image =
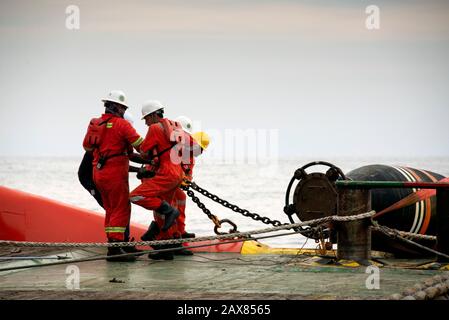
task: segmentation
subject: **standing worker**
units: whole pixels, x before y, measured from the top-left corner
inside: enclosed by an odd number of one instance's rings
[[[179,211],[175,207],[171,206],[175,191],[182,182],[184,174],[181,165],[181,151],[176,148],[183,138],[179,124],[164,117],[164,106],[158,101],[150,100],[145,102],[142,107],[142,118],[149,128],[146,137],[140,147],[140,152],[143,157],[155,161],[154,174],[147,178],[143,177],[140,185],[131,192],[130,197],[131,202],[153,211],[164,221],[159,230],[166,232],[173,224],[179,215]],[[155,225],[153,221],[149,228],[149,231]]]
[[[183,164],[183,168],[186,180],[192,181],[193,177],[193,169],[195,162],[194,158],[198,156],[208,147],[210,140],[209,136],[204,132],[196,132],[191,135],[194,142],[190,151],[190,158],[188,162]],[[186,196],[185,192],[181,188],[177,188],[174,198],[174,202],[180,212],[180,215],[177,220],[177,228],[178,234],[180,238],[194,238],[195,234],[187,232],[185,229],[185,222]],[[185,248],[183,249],[172,251],[176,255],[193,255],[193,252]]]
[[[93,153],[93,181],[100,194],[106,212],[105,219],[105,231],[109,242],[123,242],[125,238],[125,231],[130,222],[131,208],[129,200],[129,184],[128,177],[129,161],[128,154],[132,153],[134,147],[138,152],[143,140],[130,123],[123,118],[125,112],[128,107],[125,95],[122,91],[114,90],[109,93],[107,97],[103,99],[105,111],[100,118],[95,118],[91,120],[83,142],[84,149],[88,152]],[[120,247],[109,247],[107,255],[109,256],[108,261],[134,261],[136,256],[114,257],[114,256],[128,253]]]
[[[104,209],[102,198],[100,193],[96,187],[93,178],[93,166],[92,166],[94,158],[93,157],[93,153],[86,151],[80,164],[78,172],[78,177],[81,184],[94,198],[100,206]],[[128,121],[132,125],[134,121],[132,116],[127,110],[124,115],[124,119]],[[125,241],[127,241],[126,237],[125,235]],[[124,247],[125,249],[128,247]]]
[[[192,134],[192,130],[193,128],[191,120],[187,117],[181,116],[176,119],[181,125],[183,129],[186,133],[190,135],[195,143],[191,145],[188,163],[183,163],[183,169],[185,174],[185,178],[189,180],[193,180],[193,169],[195,162],[194,158],[201,154],[208,146],[210,140],[208,135],[204,132],[197,132]],[[194,238],[195,234],[187,232],[185,229],[185,218],[186,196],[185,192],[180,188],[178,188],[175,193],[174,202],[180,212],[180,215],[177,220],[178,231],[181,238]],[[183,251],[176,251],[175,253],[181,254],[186,253]]]
[[[174,203],[180,212],[180,214],[177,220],[177,226],[180,238],[194,238],[196,234],[186,232],[185,227],[185,215],[186,199],[186,195],[181,188],[177,188],[175,194],[174,199]],[[191,135],[193,127],[192,121],[186,116],[180,116],[174,120],[181,124],[182,128],[187,134]],[[190,162],[187,164],[183,164],[183,168],[184,172],[187,176],[191,176],[190,170],[193,169],[194,161],[193,157],[190,157]],[[179,250],[174,252],[177,254],[182,254],[187,252],[183,250]]]

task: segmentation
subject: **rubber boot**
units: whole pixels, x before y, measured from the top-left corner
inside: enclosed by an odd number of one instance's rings
[[[168,202],[164,201],[163,200],[161,205],[156,211],[165,217],[164,222],[164,226],[162,227],[162,231],[167,231],[171,226],[179,215],[180,213],[177,209],[171,206]]]
[[[141,240],[144,241],[151,241],[155,240],[156,236],[160,231],[158,226],[156,222],[152,221],[147,231],[141,236]],[[155,260],[173,260],[173,253],[171,252],[150,252],[148,255],[149,258]],[[151,247],[155,250],[163,249],[167,248],[163,245],[152,245]]]
[[[120,255],[128,253],[122,249],[124,248],[122,247],[108,247],[108,251],[107,254],[108,258],[106,260],[110,262],[132,262],[136,261],[136,256],[132,255],[119,257],[115,257],[113,256]],[[112,243],[113,242],[121,242],[123,241],[119,241],[110,239],[108,242]]]
[[[134,246],[128,246],[126,247],[122,247],[123,251],[125,251],[127,253],[136,253],[135,257],[136,256],[140,256],[143,255],[142,250],[138,249]],[[127,240],[125,237],[125,242],[134,242],[134,238],[131,238],[131,241],[129,241],[129,237]]]
[[[172,260],[174,259],[174,255],[173,251],[165,251],[163,252],[154,252],[156,253],[150,252],[148,255],[149,258],[155,260]],[[170,245],[155,245],[153,246],[152,246],[154,250],[165,249],[171,248],[170,247]]]
[[[156,222],[154,221],[152,221],[148,228],[148,230],[141,236],[141,240],[144,241],[151,241],[155,240],[156,235],[159,234],[160,231],[158,226]]]
[[[194,254],[192,251],[185,248],[181,249],[178,249],[173,251],[173,254],[176,255],[186,256],[190,256]],[[178,248],[183,247],[182,244],[177,244],[173,245],[173,248]]]
[[[186,238],[195,238],[196,234],[195,236],[195,233],[192,233],[186,232],[182,234],[181,237],[181,238],[185,239]]]

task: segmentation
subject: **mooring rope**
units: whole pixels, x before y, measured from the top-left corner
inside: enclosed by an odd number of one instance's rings
[[[399,240],[407,243],[424,250],[432,253],[446,258],[449,259],[449,255],[446,254],[435,250],[410,240],[403,237],[399,231],[399,230],[389,228],[389,227],[379,225],[377,222],[373,221],[374,227],[372,227],[376,230],[377,230],[394,239],[398,239]]]
[[[375,215],[375,211],[370,211],[365,213],[348,216],[330,216],[322,218],[310,220],[305,222],[296,223],[256,230],[213,236],[208,236],[185,239],[174,239],[151,241],[127,242],[117,242],[109,243],[105,242],[91,243],[66,243],[62,242],[58,243],[50,242],[36,242],[18,241],[0,240],[0,246],[33,247],[116,247],[139,246],[143,246],[179,244],[189,242],[188,243],[215,240],[223,240],[235,238],[251,239],[251,235],[267,233],[288,229],[292,229],[304,226],[312,226],[327,223],[332,221],[343,222],[352,221],[370,218]]]
[[[218,245],[235,243],[250,240],[256,240],[297,234],[297,232],[289,232],[287,233],[257,237],[249,239],[234,239],[218,243],[210,243],[195,245],[175,247],[154,250],[143,250],[139,252],[121,254],[119,255],[114,255],[114,258],[121,257],[140,255],[150,253],[154,253],[171,251],[175,251],[185,249],[189,249],[205,247]],[[92,257],[76,259],[66,259],[63,261],[32,265],[18,266],[2,268],[1,267],[0,272],[16,270],[34,268],[48,266],[52,266],[77,263],[93,261],[102,260],[109,258],[108,256],[101,255]],[[301,247],[300,252],[303,251]]]

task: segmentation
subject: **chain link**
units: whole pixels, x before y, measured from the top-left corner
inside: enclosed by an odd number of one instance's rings
[[[211,219],[210,215],[212,215],[208,209],[204,205],[194,194],[191,190],[187,190],[190,188],[200,193],[215,202],[233,211],[241,214],[246,217],[249,217],[256,221],[260,221],[265,224],[270,224],[276,227],[284,225],[288,225],[288,223],[282,223],[277,220],[271,220],[270,218],[262,216],[256,213],[251,213],[249,210],[240,208],[239,206],[230,203],[229,201],[222,199],[216,195],[202,188],[195,183],[191,181],[189,184],[182,187],[183,189],[187,191],[187,195],[191,198],[193,202],[197,204],[200,209]]]
[[[437,275],[423,282],[415,284],[413,287],[405,289],[403,292],[396,294],[391,295],[389,298],[391,300],[421,300],[436,299],[437,297],[445,295],[449,293],[449,275]]]

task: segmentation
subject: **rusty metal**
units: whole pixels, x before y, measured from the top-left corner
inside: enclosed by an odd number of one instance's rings
[[[294,202],[296,214],[301,221],[306,221],[321,218],[328,216],[335,215],[337,207],[337,191],[334,185],[329,180],[325,174],[321,173],[312,173],[301,179],[296,188],[294,194]]]
[[[436,215],[437,247],[437,251],[438,251],[447,255],[449,254],[449,188],[442,188],[437,190],[437,211]],[[438,255],[438,262],[449,262],[449,259]]]
[[[220,220],[218,217],[211,213],[209,209],[201,202],[199,198],[194,195],[193,191],[192,191],[187,188],[191,185],[189,184],[187,185],[183,185],[182,187],[185,191],[186,189],[187,194],[192,200],[208,217],[214,224],[214,231],[216,235],[228,234],[224,232],[219,232],[218,229],[221,228],[223,222],[226,223],[230,224],[233,228],[229,230],[229,233],[232,233],[237,232],[237,225],[233,222],[230,220],[226,219]]]
[[[288,185],[285,196],[285,201],[284,212],[288,217],[291,223],[295,223],[294,216],[295,214],[300,221],[306,221],[329,216],[336,214],[338,193],[334,183],[338,179],[347,179],[342,170],[330,163],[322,161],[315,161],[307,164],[296,170]],[[331,231],[327,225],[324,229],[321,225],[320,227],[296,228],[295,230],[305,236],[317,240],[330,237]],[[330,167],[325,174],[317,172],[309,174],[305,170],[309,168],[317,165]],[[293,203],[290,203],[291,193],[294,183],[298,180],[292,199]]]
[[[214,230],[215,234],[220,235],[229,234],[238,232],[237,230],[237,226],[235,223],[228,219],[221,219],[223,220],[219,220],[219,225],[214,226]],[[220,228],[221,228],[223,223],[227,223],[233,227],[227,232],[221,232],[217,230]]]
[[[361,220],[348,222],[341,222],[335,223],[335,227],[338,234],[337,237],[337,258],[350,260],[363,261],[370,259],[371,253],[371,241],[370,218]],[[338,216],[348,216],[370,211],[371,209],[371,197],[370,190],[362,189],[351,189],[341,188],[338,193]]]

